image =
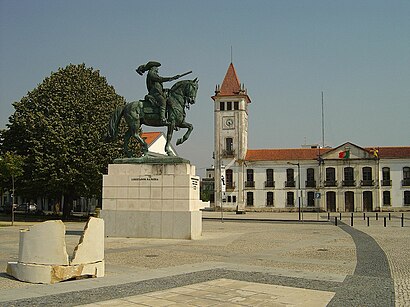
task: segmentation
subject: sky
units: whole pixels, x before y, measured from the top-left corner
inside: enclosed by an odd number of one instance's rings
[[[196,104],[188,111],[186,120],[195,126],[189,140],[176,148],[180,155],[195,164],[200,175],[213,164],[213,96],[216,84],[221,84],[231,60],[252,101],[248,108],[249,122],[248,147],[252,149],[271,148],[298,148],[303,144],[322,144],[322,95],[323,91],[325,145],[334,147],[348,141],[362,147],[373,146],[410,146],[410,0],[346,0],[340,1],[298,0],[220,0],[216,1],[176,0],[170,1],[108,0],[0,0],[0,128],[5,128],[9,117],[14,111],[12,103],[20,100],[53,72],[70,64],[84,64],[100,71],[117,93],[129,101],[142,99],[146,93],[145,78],[135,74],[136,67],[151,60],[160,61],[160,76],[171,76],[192,70],[190,78],[199,77],[199,87]],[[150,127],[143,127],[143,131],[159,131]]]

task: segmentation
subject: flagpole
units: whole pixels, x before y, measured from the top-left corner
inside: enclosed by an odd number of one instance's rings
[[[322,102],[322,106],[321,104],[322,108],[322,146],[324,149],[325,145],[325,132],[324,128],[325,130],[324,123],[324,104],[323,91],[321,92]]]

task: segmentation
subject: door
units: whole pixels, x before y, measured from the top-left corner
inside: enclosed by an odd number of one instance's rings
[[[336,192],[328,192],[326,193],[326,197],[327,211],[330,212],[336,212]]]
[[[345,192],[345,211],[348,212],[354,212],[354,192],[348,191],[349,192]]]
[[[364,191],[363,194],[363,211],[365,212],[369,212],[373,211],[373,201],[372,192],[370,191]]]

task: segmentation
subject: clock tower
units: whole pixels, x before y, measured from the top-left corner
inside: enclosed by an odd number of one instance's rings
[[[242,186],[244,183],[242,165],[246,155],[247,149],[248,115],[248,105],[251,101],[243,84],[240,83],[233,64],[231,63],[228,68],[227,72],[221,86],[217,85],[215,90],[215,94],[212,98],[214,102],[214,134],[215,180],[215,206],[221,206],[221,199],[227,199],[232,202],[226,202],[226,206],[231,206],[240,208],[244,208],[244,202],[243,195],[237,191],[243,191]]]

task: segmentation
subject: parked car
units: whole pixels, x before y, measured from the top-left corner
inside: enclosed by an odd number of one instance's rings
[[[28,203],[24,203],[15,207],[14,210],[17,213],[35,213],[37,211],[37,207],[36,204]]]

